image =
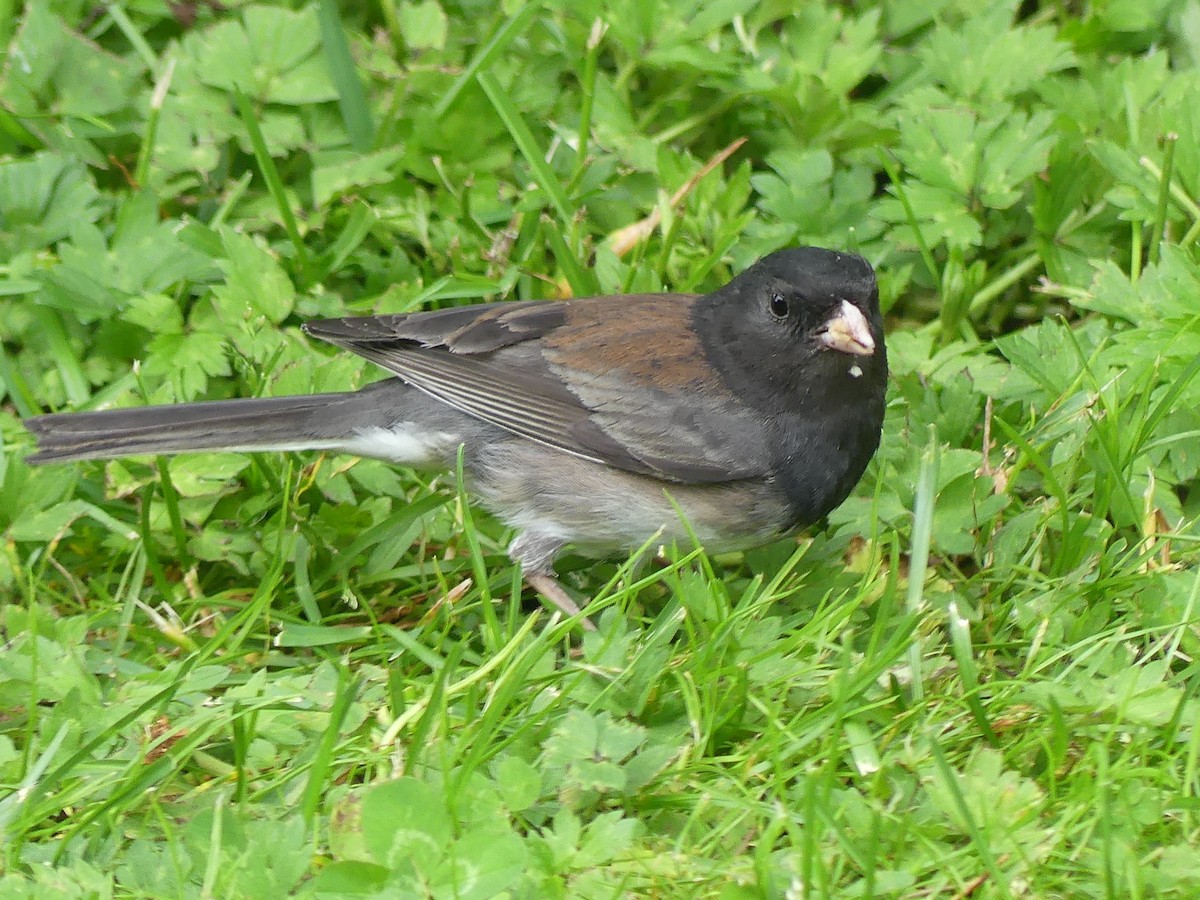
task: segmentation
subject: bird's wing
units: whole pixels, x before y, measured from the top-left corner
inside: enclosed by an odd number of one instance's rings
[[[593,461],[681,483],[709,483],[765,476],[772,467],[760,422],[733,396],[707,364],[703,347],[691,328],[692,295],[657,294],[591,298],[557,302],[502,302],[403,315],[335,319],[306,324],[307,333],[348,349],[388,369],[413,386],[459,410],[521,436]]]

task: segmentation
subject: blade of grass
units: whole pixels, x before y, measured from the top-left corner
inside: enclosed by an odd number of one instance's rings
[[[531,131],[508,94],[489,72],[479,72],[476,78],[531,169],[535,181],[544,192],[557,213],[563,227],[568,227],[574,218],[575,210],[562,185],[549,166]]]
[[[596,19],[589,35],[580,83],[581,102],[576,151],[577,156],[575,171],[572,177],[570,186],[573,190],[587,169],[586,165],[594,103],[595,86],[600,46],[608,26],[600,19]]]
[[[332,273],[339,271],[353,253],[369,235],[379,220],[379,215],[370,205],[361,200],[355,200],[351,206],[349,215],[344,224],[338,231],[338,236],[331,246],[315,263],[314,281],[320,281]]]
[[[1164,157],[1150,243],[1150,262],[1154,265],[1159,259],[1165,234],[1167,214],[1172,185],[1174,153],[1179,136],[1174,132],[1164,135]]]
[[[941,301],[939,315],[939,345],[943,347],[959,337],[965,324],[963,320],[967,308],[968,274],[962,251],[954,247],[949,252],[943,268],[940,293]]]
[[[208,836],[208,851],[200,893],[201,898],[217,896],[215,890],[223,861],[222,846],[224,815],[227,796],[226,791],[219,791],[214,798],[211,823]]]
[[[0,106],[0,132],[6,135],[19,145],[32,150],[39,150],[45,148],[45,143],[39,136],[28,130],[17,117]]]
[[[1105,897],[1114,900],[1120,895],[1117,889],[1114,867],[1119,864],[1114,858],[1114,845],[1115,841],[1112,802],[1110,791],[1110,760],[1107,746],[1102,740],[1095,744],[1096,767],[1095,786],[1098,797],[1097,801],[1099,816],[1097,827],[1100,832],[1101,853],[1100,858],[1103,870]]]
[[[83,404],[90,395],[89,381],[83,370],[82,365],[68,338],[59,312],[44,306],[33,306],[32,311],[38,321],[42,338],[46,341],[70,403],[77,406]]]
[[[133,549],[123,572],[117,589],[112,598],[112,607],[119,610],[119,614],[115,638],[109,652],[113,660],[122,658],[126,645],[129,640],[134,613],[137,608],[138,594],[145,577],[147,566],[147,556],[143,542],[139,542]]]
[[[13,35],[17,12],[18,0],[0,0],[0,57],[6,57],[9,43]]]
[[[1164,181],[1164,171],[1148,157],[1143,156],[1139,160],[1140,165],[1156,179],[1166,184],[1171,198],[1185,213],[1194,219],[1200,219],[1200,205],[1179,183],[1168,179]]]
[[[463,525],[462,532],[467,544],[474,578],[480,592],[484,620],[486,624],[485,639],[490,644],[498,640],[502,632],[493,606],[488,577],[466,490],[464,467],[465,444],[459,444],[455,470],[457,495]],[[489,652],[495,652],[497,645],[487,647]]]
[[[891,183],[896,196],[903,208],[909,225],[912,229],[921,256],[930,275],[940,292],[942,285],[942,278],[927,242],[919,226],[916,216],[900,178],[899,166],[886,150],[879,148],[877,156]]]
[[[379,11],[392,44],[392,54],[394,58],[400,59],[404,56],[406,45],[397,7],[396,0],[379,0]]]
[[[269,151],[250,101],[239,88],[234,93],[235,104],[248,134],[258,167],[279,212],[283,226],[296,252],[302,287],[308,287],[309,255],[299,231],[298,225],[290,205],[284,185]]]
[[[125,13],[121,4],[109,2],[105,4],[107,14],[117,26],[149,70],[153,71],[158,68],[159,61],[157,56],[145,38]]]
[[[432,118],[435,122],[442,118],[473,78],[482,71],[518,36],[531,24],[543,4],[535,0],[524,7],[514,16],[502,25],[493,36],[476,54],[433,109]]]
[[[973,815],[964,795],[958,775],[949,764],[940,745],[934,735],[929,736],[929,745],[944,786],[954,802],[972,844],[982,861],[990,876],[995,891],[1002,897],[1012,897],[1005,877],[992,853],[988,839],[980,828]]]
[[[1141,276],[1143,261],[1143,223],[1139,220],[1131,220],[1130,225],[1131,235],[1130,240],[1130,265],[1129,280],[1136,285]]]
[[[461,646],[455,645],[441,663],[431,666],[432,679],[423,714],[417,717],[406,744],[409,749],[404,758],[404,766],[405,774],[413,774],[421,765],[425,748],[433,743],[429,739],[435,723],[440,717],[444,707],[447,680],[451,674],[458,670],[462,650]],[[393,715],[399,718],[400,710],[393,707]]]
[[[215,233],[221,227],[240,201],[252,181],[252,172],[246,172],[224,188],[220,204],[207,224],[212,240],[211,246],[213,251],[207,254],[213,257],[221,256],[225,251],[219,237]],[[200,226],[198,222],[190,221],[186,223],[185,228],[193,228]]]
[[[331,708],[328,721],[310,769],[301,802],[301,814],[306,826],[311,826],[326,787],[326,779],[331,767],[341,728],[361,686],[361,678],[350,679],[344,669],[339,668],[337,693]]]
[[[140,718],[149,710],[163,707],[174,697],[185,678],[195,666],[200,657],[190,657],[183,662],[175,679],[165,687],[118,718],[85,742],[41,780],[31,784],[27,791],[17,797],[18,804],[28,808],[44,794],[54,791],[68,774],[83,762],[92,757],[99,747],[110,742],[113,734],[119,733],[127,726]],[[34,811],[33,818],[37,818],[44,814],[49,814],[51,810]]]
[[[235,780],[235,802],[241,804],[245,802],[249,786],[248,762],[257,726],[257,711],[246,715],[240,703],[234,702],[230,720],[231,742]]]
[[[446,698],[455,697],[470,688],[489,679],[494,671],[508,664],[508,660],[524,643],[529,634],[540,620],[540,616],[535,613],[528,616],[521,627],[503,647],[487,655],[485,662],[458,681],[444,686],[443,691]],[[427,689],[423,698],[414,702],[390,723],[376,744],[382,748],[390,747],[409,724],[423,715],[433,695],[433,686]],[[569,631],[574,626],[564,621],[559,624],[558,630],[560,635]]]
[[[1134,440],[1130,444],[1126,458],[1121,460],[1121,466],[1128,466],[1138,455],[1149,449],[1147,442],[1164,418],[1172,412],[1179,398],[1200,372],[1200,356],[1196,356],[1185,368],[1182,373],[1172,379],[1168,390],[1155,404],[1138,426]]]
[[[999,746],[1000,742],[989,722],[985,711],[979,699],[980,685],[972,645],[969,622],[959,614],[957,603],[952,600],[949,605],[948,614],[948,625],[951,641],[951,648],[957,664],[964,691],[964,699],[984,737],[993,746]]]
[[[506,739],[506,723],[510,722],[514,704],[518,695],[531,682],[530,670],[545,658],[559,638],[557,629],[547,629],[531,637],[518,652],[514,653],[507,664],[496,672],[488,687],[488,701],[484,706],[482,714],[457,734],[459,747],[454,756],[458,761],[450,783],[451,798],[464,788],[484,763]]]
[[[659,202],[651,212],[641,220],[610,233],[605,240],[618,256],[622,256],[632,248],[645,241],[660,224],[665,214],[681,208],[686,199],[709,173],[722,164],[747,143],[748,139],[744,137],[739,137],[717,153],[695,172],[688,179],[682,186],[673,193],[668,203]]]
[[[296,594],[306,618],[313,624],[319,624],[322,620],[322,615],[312,588],[308,564],[311,546],[303,533],[298,533],[296,537],[293,549],[293,583]]]
[[[216,633],[196,654],[197,659],[204,661],[222,651],[230,655],[236,655],[249,634],[251,629],[261,613],[269,608],[276,595],[276,589],[281,581],[284,557],[278,554],[273,557],[269,568],[248,604],[228,619]]]
[[[8,827],[15,818],[21,807],[29,802],[37,792],[43,776],[50,765],[70,730],[70,723],[64,722],[37,758],[28,766],[19,786],[0,801],[0,845],[8,846]],[[26,747],[33,747],[33,742],[27,742]]]
[[[140,529],[141,545],[145,554],[147,566],[150,570],[153,582],[161,598],[165,600],[172,596],[173,592],[164,570],[158,558],[157,551],[154,545],[150,520],[150,516],[154,492],[160,488],[152,482],[146,485],[141,502]]]
[[[11,400],[21,418],[29,418],[41,412],[37,398],[25,380],[17,370],[0,341],[0,379],[1,385]]]
[[[136,186],[140,187],[145,185],[148,178],[150,165],[156,141],[157,131],[162,109],[169,91],[177,62],[172,56],[167,62],[155,84],[150,103],[145,125],[145,131],[139,147],[138,157],[134,172],[133,179]]]
[[[1200,816],[1200,806],[1196,805],[1198,777],[1200,777],[1200,728],[1191,727],[1191,732],[1180,768],[1180,782],[1183,786],[1183,797],[1188,803],[1188,818],[1190,822],[1189,827],[1193,829],[1197,827],[1197,820]]]
[[[1070,528],[1070,504],[1065,490],[1041,453],[1015,429],[997,415],[992,421],[994,427],[1003,432],[1006,439],[1014,444],[1021,452],[1023,459],[1036,468],[1043,478],[1046,490],[1056,499],[1064,533]]]
[[[318,17],[325,56],[338,98],[339,106],[344,124],[352,146],[356,151],[364,152],[372,148],[374,141],[374,126],[365,91],[357,73],[335,0],[321,0],[318,9]]]
[[[922,454],[915,492],[907,597],[906,605],[908,613],[913,616],[919,616],[923,605],[923,594],[928,564],[940,450],[936,425],[930,425],[927,446]],[[923,698],[922,664],[922,649],[919,633],[914,635],[909,650],[909,664],[913,699],[919,700]]]
[[[336,562],[321,573],[318,579],[318,587],[323,588],[352,565],[357,557],[367,549],[382,541],[399,535],[416,519],[448,503],[450,498],[444,493],[434,493],[407,504],[394,515],[387,518],[363,532],[351,543],[347,546],[339,548]]]
[[[974,318],[980,316],[993,300],[1022,278],[1028,275],[1042,263],[1042,256],[1036,252],[1028,255],[1018,263],[1012,266],[1002,274],[974,293],[968,305],[968,316]]]
[[[90,807],[89,811],[70,820],[70,830],[65,833],[55,849],[54,863],[58,864],[68,853],[68,849],[77,836],[92,833],[96,821],[105,817],[114,819],[133,806],[140,798],[160,785],[174,774],[178,774],[186,761],[203,755],[199,748],[210,742],[225,725],[220,719],[210,719],[205,727],[190,731],[176,742],[171,743],[164,754],[155,758],[153,751],[166,745],[172,735],[167,735],[150,745],[144,758],[128,761],[124,777],[113,781],[114,791],[106,796],[103,801]]]
[[[170,477],[168,458],[159,455],[156,459],[156,466],[160,479],[160,492],[166,508],[176,549],[177,561],[182,568],[190,568],[191,561],[187,545],[187,541],[179,505],[179,496]]]
[[[574,297],[584,297],[595,294],[599,289],[595,274],[581,265],[575,254],[571,251],[562,235],[562,229],[556,227],[554,222],[548,220],[544,232],[552,254],[562,270]]]

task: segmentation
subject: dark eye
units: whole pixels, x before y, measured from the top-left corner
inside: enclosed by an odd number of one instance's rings
[[[769,310],[772,316],[779,320],[783,320],[787,318],[790,308],[788,302],[780,293],[776,292],[771,294],[769,302]]]

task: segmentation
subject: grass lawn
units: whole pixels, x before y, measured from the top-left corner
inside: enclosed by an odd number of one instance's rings
[[[0,3],[0,898],[557,897],[1200,897],[1200,1],[925,0],[473,1]],[[686,545],[596,563],[568,554],[558,570],[600,628],[586,636],[522,591],[502,526],[459,496],[455,480],[342,456],[215,454],[30,468],[21,417],[42,411],[356,388],[382,373],[303,338],[302,320],[487,301],[659,290],[708,291],[771,250],[800,243],[858,250],[878,269],[892,368],[884,443],[855,494],[818,529],[760,550],[711,558]]]

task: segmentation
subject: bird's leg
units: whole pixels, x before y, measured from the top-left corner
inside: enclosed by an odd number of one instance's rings
[[[580,616],[582,610],[567,593],[554,575],[544,572],[528,572],[523,575],[526,583],[536,591],[540,593],[568,616]],[[584,629],[588,631],[597,631],[596,625],[584,615],[580,620]]]
[[[528,532],[521,532],[508,547],[508,555],[521,567],[525,582],[570,617],[581,616],[581,609],[567,593],[553,573],[552,562],[565,543],[560,539]],[[585,630],[596,631],[596,626],[586,617],[581,617],[580,621]]]

